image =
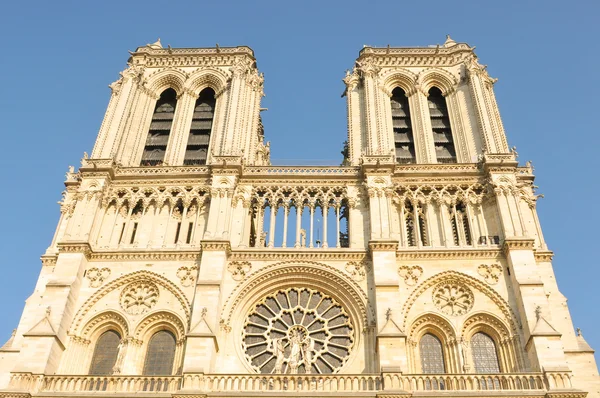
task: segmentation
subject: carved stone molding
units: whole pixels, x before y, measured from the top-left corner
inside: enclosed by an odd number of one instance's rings
[[[106,279],[110,276],[111,270],[105,267],[101,268],[94,267],[87,270],[86,275],[87,278],[90,282],[90,287],[97,287],[101,286]]]
[[[441,283],[434,288],[432,296],[434,305],[445,314],[455,316],[462,315],[470,311],[474,304],[474,296],[472,291],[469,287],[457,280],[449,280]]]
[[[225,251],[228,255],[231,251],[230,241],[217,240],[203,240],[201,243],[202,250],[205,251]]]
[[[535,240],[531,238],[506,238],[504,242],[504,250],[507,254],[511,250],[533,250],[534,246]]]
[[[481,250],[477,250],[473,249],[469,250],[462,249],[450,250],[446,249],[442,250],[431,249],[409,250],[400,249],[396,254],[396,258],[400,260],[407,260],[450,259],[498,259],[502,257],[502,252],[500,249],[494,250],[489,250],[485,249]]]
[[[56,266],[57,256],[53,255],[44,255],[40,257],[40,258],[42,262],[42,266]]]
[[[252,268],[252,264],[247,261],[233,261],[229,263],[227,268],[231,275],[234,280],[239,281],[243,279],[250,272]]]
[[[554,254],[553,252],[548,250],[549,251],[535,251],[534,255],[537,262],[551,262],[553,258]]]
[[[146,251],[132,252],[98,252],[90,254],[90,260],[95,261],[197,261],[200,257],[200,249],[195,249],[194,251],[186,252],[162,251],[150,252]]]
[[[190,267],[182,266],[177,271],[177,275],[179,278],[182,286],[187,287],[191,286],[195,283],[196,279],[196,272],[199,268],[196,266],[188,266]]]
[[[478,272],[484,279],[488,284],[494,284],[498,283],[500,275],[502,275],[503,269],[499,264],[493,264],[489,265],[483,264],[478,267]]]
[[[369,248],[371,252],[376,251],[396,251],[398,248],[398,242],[389,240],[390,241],[370,241],[369,244]]]
[[[81,253],[85,255],[85,257],[89,257],[92,250],[88,242],[64,242],[57,244],[59,253]]]
[[[403,265],[398,268],[398,273],[405,281],[406,285],[413,286],[416,284],[423,273],[422,267],[418,265],[412,266]]]
[[[353,279],[357,281],[361,281],[365,279],[368,271],[370,270],[370,266],[367,262],[363,260],[364,261],[351,261],[346,264],[345,268],[347,272],[351,275]]]
[[[323,261],[327,260],[334,261],[360,261],[366,258],[366,251],[351,251],[347,249],[337,250],[326,250],[327,249],[302,249],[298,250],[292,249],[271,249],[267,251],[263,249],[261,250],[233,250],[229,258],[231,260],[246,260],[269,261],[311,261],[319,260]]]
[[[120,298],[120,304],[124,311],[130,314],[134,315],[146,313],[156,305],[159,295],[159,288],[153,283],[149,281],[140,281],[138,282],[134,282],[125,287],[121,293]]]

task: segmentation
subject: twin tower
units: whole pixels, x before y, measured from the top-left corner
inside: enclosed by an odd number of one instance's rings
[[[594,352],[573,327],[565,297],[559,292],[537,212],[532,164],[519,165],[516,151],[509,149],[493,91],[494,82],[469,45],[448,38],[443,45],[405,48],[362,48],[353,68],[343,78],[348,111],[348,133],[342,166],[272,166],[260,116],[264,80],[250,47],[163,48],[160,41],[136,49],[116,82],[93,151],[67,172],[59,222],[50,246],[42,256],[41,274],[12,337],[0,350],[0,397],[134,395],[190,397],[267,395],[397,397],[425,395],[469,396],[600,397]]]

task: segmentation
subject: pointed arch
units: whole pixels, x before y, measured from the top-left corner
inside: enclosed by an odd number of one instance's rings
[[[418,83],[424,95],[428,95],[429,90],[434,87],[438,87],[444,97],[455,91],[458,85],[459,81],[454,75],[447,71],[439,68],[431,68],[425,70],[418,75]]]
[[[229,75],[222,71],[216,68],[199,68],[192,72],[191,72],[185,84],[185,88],[198,95],[199,95],[202,90],[208,87],[212,88],[218,97],[228,86]]]
[[[77,312],[69,333],[77,335],[81,330],[81,326],[86,316],[95,305],[104,297],[111,292],[124,286],[132,282],[137,282],[145,280],[153,282],[173,295],[177,300],[181,306],[186,318],[186,324],[190,317],[191,310],[189,302],[181,289],[167,278],[163,276],[153,272],[143,270],[130,273],[122,276],[110,282],[97,291],[87,299]]]
[[[81,332],[80,337],[84,338],[84,339],[93,341],[100,335],[106,331],[112,329],[116,330],[125,339],[129,334],[130,328],[129,323],[124,315],[118,311],[114,310],[110,310],[97,314],[87,321]]]
[[[173,89],[179,97],[183,91],[187,76],[183,70],[172,68],[170,69],[165,69],[154,74],[150,75],[146,83],[146,87],[157,97],[165,90],[169,88]]]
[[[416,92],[416,89],[418,77],[412,72],[404,68],[399,68],[391,70],[381,77],[382,82],[381,88],[390,98],[395,87],[400,87],[406,94],[409,97]]]

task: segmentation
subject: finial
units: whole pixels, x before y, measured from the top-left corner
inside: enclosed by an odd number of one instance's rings
[[[47,317],[49,317],[51,314],[51,307],[49,306],[47,307],[45,312]]]
[[[389,321],[392,315],[392,311],[391,308],[388,308],[385,314],[386,318],[386,321]]]
[[[446,36],[446,40],[444,44],[445,49],[446,48],[451,47],[457,44],[450,36],[448,33]]]
[[[206,317],[207,313],[207,308],[205,307],[203,307],[201,311],[201,314],[200,315],[202,319]]]
[[[152,49],[162,49],[163,47],[161,43],[161,41],[159,37],[158,40],[156,42],[149,44],[145,45],[148,47]]]
[[[582,334],[581,330],[580,328],[576,328],[578,338],[579,337],[583,337]]]
[[[220,52],[220,48],[218,43],[216,43],[216,52],[219,53]]]
[[[535,314],[538,321],[541,318],[542,314],[542,310],[541,306],[538,305],[535,309]]]

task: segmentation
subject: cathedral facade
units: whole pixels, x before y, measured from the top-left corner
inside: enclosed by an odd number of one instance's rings
[[[342,166],[272,166],[260,116],[264,81],[249,47],[163,48],[160,41],[136,49],[116,82],[93,151],[67,172],[57,229],[49,248],[43,255],[39,279],[11,339],[0,349],[0,397],[117,395],[121,396],[238,397],[262,395],[398,397],[429,396],[600,397],[597,369],[592,349],[573,327],[565,297],[559,292],[537,212],[532,164],[519,165],[516,150],[509,148],[494,95],[494,82],[469,45],[448,38],[442,46],[399,48],[364,47],[344,78],[348,131]]]

